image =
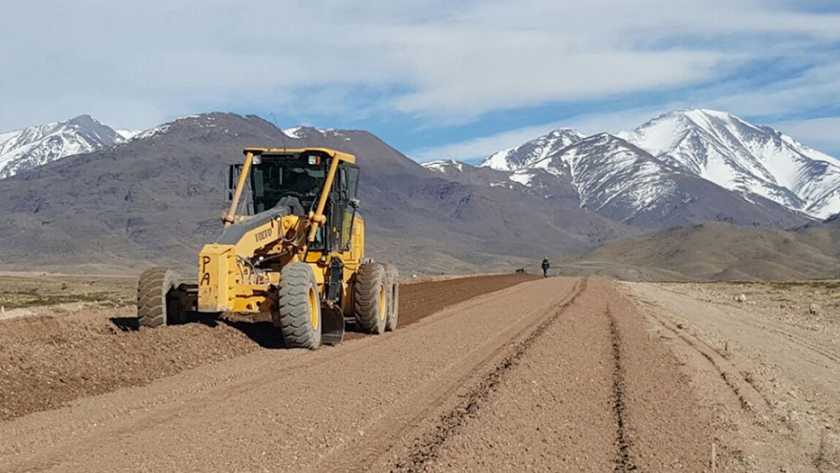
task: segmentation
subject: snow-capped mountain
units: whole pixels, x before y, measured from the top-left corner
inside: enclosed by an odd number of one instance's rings
[[[619,133],[622,137],[664,161],[728,189],[745,194],[761,196],[792,209],[823,219],[840,212],[840,162],[824,154],[804,146],[788,136],[766,126],[756,126],[727,113],[709,110],[685,109],[665,114],[646,123],[631,132]]]
[[[627,221],[643,215],[660,214],[666,208],[686,207],[679,202],[693,206],[689,214],[693,219],[707,214],[718,220],[739,220],[726,215],[735,207],[741,208],[745,203],[758,207],[763,216],[783,211],[778,224],[782,226],[798,213],[821,219],[840,212],[840,163],[828,156],[805,146],[769,127],[753,125],[730,114],[715,111],[682,109],[662,115],[629,132],[597,135],[587,138],[573,130],[558,130],[514,148],[494,153],[477,166],[508,172],[505,179],[551,198],[558,192],[568,197],[570,187],[577,194],[581,207]],[[714,204],[720,206],[720,214],[714,214]],[[703,211],[697,214],[698,202],[702,202]]]
[[[52,123],[0,134],[0,180],[18,173],[70,155],[90,152],[102,147],[125,141],[136,132],[126,131],[122,134],[86,115],[82,115],[65,122]]]
[[[564,181],[568,181],[579,193],[581,206],[593,211],[600,211],[608,207],[620,207],[631,213],[648,210],[676,192],[678,187],[672,176],[674,169],[655,159],[648,153],[617,137],[604,133],[585,138],[574,143],[557,153],[538,161],[531,166],[532,170],[542,169]]]
[[[527,142],[517,147],[500,151],[492,155],[480,163],[478,167],[488,167],[499,170],[508,171],[529,167],[562,149],[586,137],[576,130],[568,129],[560,129]]]
[[[626,221],[641,213],[653,210],[664,203],[665,199],[679,194],[677,185],[673,177],[675,169],[625,140],[606,133],[586,137],[575,130],[561,129],[527,142],[518,147],[496,153],[478,164],[478,168],[489,168],[508,172],[505,178],[530,190],[539,192],[548,198],[575,199],[583,209],[606,214],[612,218]],[[494,186],[504,185],[500,182],[490,182]],[[436,167],[428,167],[433,170],[442,171]]]

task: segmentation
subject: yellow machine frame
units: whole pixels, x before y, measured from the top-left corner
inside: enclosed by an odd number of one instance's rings
[[[198,312],[268,312],[272,310],[270,292],[280,282],[280,271],[262,271],[249,264],[251,258],[273,258],[278,260],[280,267],[292,262],[305,262],[311,266],[317,280],[320,296],[323,302],[328,271],[334,257],[340,257],[344,267],[341,288],[342,312],[353,313],[353,291],[348,283],[359,267],[364,256],[364,222],[354,211],[349,249],[342,252],[309,251],[309,246],[315,239],[319,229],[328,221],[324,212],[340,163],[356,163],[353,155],[325,148],[288,149],[276,148],[246,148],[244,162],[229,209],[221,218],[226,229],[254,218],[236,213],[255,158],[265,154],[312,154],[330,159],[328,172],[316,207],[305,217],[297,215],[284,215],[271,218],[250,227],[235,242],[206,244],[199,254],[197,308]],[[338,232],[337,228],[324,230]]]

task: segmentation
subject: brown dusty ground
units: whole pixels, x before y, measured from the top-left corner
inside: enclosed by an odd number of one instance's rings
[[[36,411],[57,408],[76,398],[110,392],[123,387],[144,385],[154,380],[206,364],[218,362],[264,348],[282,348],[278,331],[267,321],[252,322],[246,319],[216,321],[208,319],[198,323],[169,327],[164,330],[131,330],[133,307],[115,307],[111,304],[94,303],[75,310],[40,307],[38,313],[45,314],[0,321],[0,422]],[[402,286],[400,325],[407,326],[449,305],[533,279],[533,276],[501,275],[497,276],[462,278],[444,282],[426,282]],[[61,291],[76,297],[93,286],[92,293],[101,293],[100,288],[115,284],[111,278],[72,277],[64,291],[50,276],[16,279],[15,284],[1,280],[8,294],[37,292],[51,297]],[[348,333],[348,339],[361,338],[361,334]],[[134,280],[122,280],[126,284],[132,284]]]
[[[404,286],[401,329],[384,335],[363,337],[316,351],[276,350],[259,323],[239,327],[235,321],[127,332],[94,324],[73,334],[94,333],[75,347],[88,355],[67,362],[107,365],[122,356],[111,340],[145,339],[137,356],[178,366],[171,373],[162,368],[141,382],[98,395],[82,391],[74,401],[0,422],[0,471],[628,471],[710,471],[713,447],[717,471],[837,471],[838,393],[837,348],[830,307],[821,316],[821,331],[806,331],[806,322],[788,323],[755,305],[733,302],[732,288],[684,285],[619,284],[601,279],[558,278],[517,280],[500,276]],[[34,336],[43,328],[34,324],[17,346],[33,345],[28,354],[56,360],[70,352],[55,349],[68,343],[58,327],[45,339]],[[183,351],[204,353],[204,357],[172,359]],[[23,327],[45,317],[31,317],[13,321]],[[215,344],[220,354],[214,359],[202,351]],[[722,293],[719,303],[709,302],[709,289]],[[109,346],[99,355],[89,344]],[[17,395],[34,387],[19,386]],[[26,379],[27,369],[15,374]]]
[[[701,411],[711,417],[724,471],[782,472],[840,472],[840,312],[837,305],[837,288],[827,287],[825,282],[804,283],[715,284],[648,284],[624,283],[622,288],[642,306],[652,326],[651,335],[666,342],[694,381]],[[811,314],[808,307],[816,302],[821,308]],[[735,300],[743,293],[744,301]]]
[[[149,384],[76,400],[66,407],[27,415],[0,424],[0,471],[53,470],[88,471],[256,470],[279,471],[423,471],[480,470],[516,471],[531,467],[539,470],[704,471],[710,444],[709,421],[696,409],[691,385],[668,350],[644,331],[644,320],[608,281],[565,278],[534,280],[453,304],[395,332],[376,337],[366,337],[314,352],[299,350],[259,350],[162,378]],[[417,293],[431,308],[436,297],[463,299],[465,291],[445,289]],[[154,332],[175,332],[183,326]]]
[[[441,418],[437,425],[406,445],[390,469],[404,471],[702,471],[708,466],[711,433],[706,422],[695,409],[691,385],[674,358],[661,343],[649,339],[639,316],[628,300],[620,296],[609,281],[594,279],[581,287],[575,300],[558,309],[471,391],[466,391],[461,402]],[[389,469],[386,463],[381,465],[383,471]]]

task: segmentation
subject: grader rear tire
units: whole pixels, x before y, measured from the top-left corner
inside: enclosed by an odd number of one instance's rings
[[[148,327],[153,328],[168,325],[183,323],[187,321],[187,313],[178,294],[177,277],[173,272],[164,268],[152,268],[141,273],[138,284],[137,307],[138,323],[139,327]]]
[[[398,324],[399,306],[399,277],[398,270],[392,265],[386,264],[385,266],[387,290],[387,299],[388,313],[386,323],[386,331],[391,331],[396,330]]]
[[[317,349],[321,343],[321,308],[316,278],[311,267],[305,263],[291,263],[282,268],[278,296],[278,307],[272,314],[274,324],[280,328],[283,338],[286,348],[298,348]]]
[[[387,277],[384,265],[373,263],[361,265],[357,273],[354,291],[355,315],[357,326],[362,332],[373,334],[380,334],[385,331],[388,315]]]

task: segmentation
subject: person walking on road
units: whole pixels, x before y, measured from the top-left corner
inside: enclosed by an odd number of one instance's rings
[[[542,262],[541,267],[543,271],[544,277],[547,277],[549,268],[550,268],[550,264],[547,258],[548,257],[544,258]]]

